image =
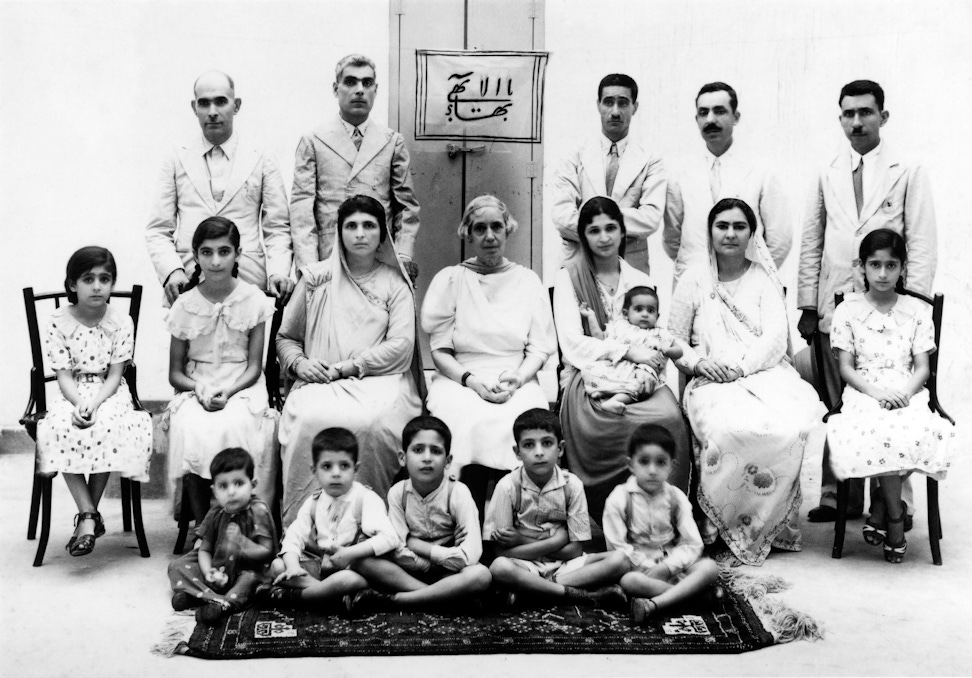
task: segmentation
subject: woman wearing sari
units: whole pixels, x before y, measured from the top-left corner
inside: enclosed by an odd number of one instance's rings
[[[596,197],[584,203],[579,214],[578,235],[582,255],[569,260],[556,275],[554,297],[554,316],[565,368],[561,377],[562,401],[560,414],[569,469],[584,482],[591,518],[599,523],[607,495],[628,476],[626,456],[628,440],[633,430],[643,423],[653,423],[666,427],[672,434],[677,444],[675,466],[668,482],[687,492],[690,469],[689,444],[683,418],[673,395],[668,386],[661,386],[647,399],[627,405],[623,415],[606,412],[586,394],[581,371],[598,360],[627,360],[661,367],[666,359],[660,352],[595,338],[580,313],[580,304],[585,303],[592,309],[602,330],[607,322],[621,315],[625,292],[636,286],[655,287],[647,275],[633,268],[623,259],[625,230],[623,215],[615,202],[606,197]]]
[[[823,413],[815,391],[797,373],[788,360],[788,329],[783,286],[761,235],[756,233],[756,218],[751,208],[741,200],[729,198],[719,201],[708,214],[709,262],[688,270],[675,291],[669,323],[670,332],[695,348],[696,355],[685,356],[676,363],[691,379],[683,395],[683,407],[689,419],[700,474],[697,501],[707,518],[700,527],[707,545],[721,537],[736,558],[748,565],[761,565],[772,547],[799,552],[802,540],[796,521],[801,501],[800,472],[807,435]]]
[[[556,337],[548,297],[537,274],[504,258],[507,239],[518,227],[504,203],[488,194],[473,199],[466,208],[457,232],[475,255],[459,265],[442,269],[432,281],[424,299],[421,316],[422,328],[429,333],[433,360],[437,369],[428,392],[429,411],[446,422],[453,434],[451,471],[464,470],[462,477],[483,512],[488,481],[504,474],[518,463],[513,451],[512,425],[517,416],[530,408],[548,408],[548,401],[535,376],[556,349]]]
[[[279,427],[284,485],[281,509],[284,524],[288,526],[316,485],[311,464],[311,440],[322,429],[336,425],[351,430],[358,439],[360,454],[357,479],[384,497],[400,467],[397,458],[403,426],[423,409],[419,388],[424,387],[415,347],[415,315],[412,286],[400,264],[388,234],[383,207],[374,199],[360,194],[345,201],[338,210],[338,243],[329,259],[305,267],[287,308],[275,342],[281,363],[297,380],[286,400]]]

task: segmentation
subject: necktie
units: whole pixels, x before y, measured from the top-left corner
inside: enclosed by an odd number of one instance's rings
[[[207,163],[209,168],[211,184],[211,190],[213,197],[216,202],[221,202],[224,194],[226,176],[226,167],[228,163],[228,159],[219,145],[212,148],[208,155],[208,159]]]
[[[612,143],[609,153],[609,159],[605,177],[606,191],[609,197],[613,193],[613,189],[619,165],[619,157],[616,143]]]
[[[860,216],[863,205],[863,171],[864,161],[862,157],[858,167],[852,172],[855,198],[858,216]]]
[[[355,126],[352,135],[352,140],[356,148],[356,149],[360,150],[360,148],[363,138],[361,131],[357,126]]]
[[[716,158],[710,169],[709,184],[710,182],[710,191],[713,203],[718,201],[721,189],[720,159]]]

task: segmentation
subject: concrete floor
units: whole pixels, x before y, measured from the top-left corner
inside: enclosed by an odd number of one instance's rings
[[[0,506],[10,522],[0,549],[3,594],[0,606],[0,674],[7,676],[199,676],[302,676],[325,671],[329,677],[364,674],[430,676],[536,674],[555,672],[561,676],[624,675],[969,675],[972,671],[971,629],[965,627],[972,585],[968,564],[972,555],[972,532],[962,517],[972,515],[972,493],[963,492],[972,479],[969,465],[959,462],[942,488],[944,567],[931,565],[924,508],[924,482],[919,483],[919,513],[906,562],[896,567],[884,562],[879,550],[865,545],[860,537],[860,521],[850,522],[843,560],[831,560],[832,525],[804,525],[804,552],[796,554],[774,554],[758,572],[778,574],[791,582],[792,588],[783,595],[790,605],[811,615],[825,626],[825,639],[815,643],[799,642],[741,655],[617,656],[595,655],[521,655],[265,660],[209,662],[184,657],[160,658],[149,653],[170,614],[168,581],[164,573],[177,529],[166,515],[168,503],[160,498],[143,502],[151,559],[139,558],[133,535],[122,534],[119,500],[106,499],[102,507],[109,530],[90,557],[72,558],[62,548],[70,533],[73,506],[63,481],[56,480],[51,540],[43,568],[31,568],[36,542],[25,540],[33,456],[24,452],[0,454]],[[804,466],[804,512],[816,504],[821,440],[814,436]]]

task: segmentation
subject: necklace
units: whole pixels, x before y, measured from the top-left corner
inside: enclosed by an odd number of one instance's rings
[[[611,284],[603,278],[598,274],[595,274],[595,278],[601,285],[605,287],[608,292],[608,294],[613,296],[616,288],[616,284]]]
[[[351,273],[349,268],[350,277],[358,284],[364,284],[370,282],[375,277],[380,266],[380,262],[376,260],[373,264],[372,268],[360,274]]]

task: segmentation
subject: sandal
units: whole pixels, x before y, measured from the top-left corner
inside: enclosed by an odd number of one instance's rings
[[[96,534],[86,534],[79,536],[73,536],[66,546],[71,556],[82,556],[90,554],[93,550],[95,545]],[[101,518],[99,512],[79,512],[75,517],[74,524],[76,528],[81,521],[90,519],[96,522],[96,530]]]
[[[893,544],[885,540],[883,547],[885,560],[890,563],[895,564],[899,564],[903,562],[908,546],[906,539],[902,536],[901,542],[897,544]],[[904,512],[897,519],[891,518],[888,519],[889,524],[904,524]]]
[[[887,529],[881,527],[873,524],[866,520],[862,529],[864,541],[868,544],[875,546],[879,546],[885,542],[888,533]]]
[[[653,599],[647,598],[640,598],[632,597],[630,604],[630,610],[631,622],[636,625],[641,625],[655,613],[657,609],[657,604]]]

